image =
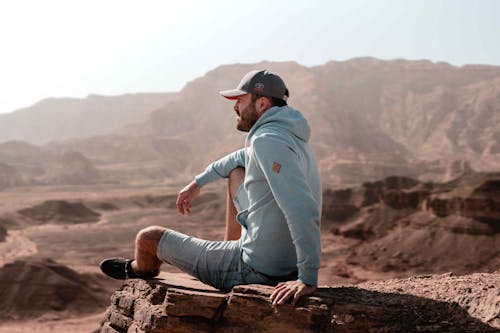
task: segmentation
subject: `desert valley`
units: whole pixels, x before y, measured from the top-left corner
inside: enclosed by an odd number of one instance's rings
[[[320,286],[361,285],[369,289],[372,283],[415,276],[447,274],[466,278],[475,273],[491,273],[494,281],[487,302],[465,310],[492,330],[500,326],[500,67],[477,65],[457,67],[444,63],[401,60],[386,61],[373,58],[360,58],[340,62],[334,61],[310,68],[293,62],[223,65],[190,82],[178,93],[141,93],[118,96],[91,95],[84,99],[49,98],[27,108],[0,115],[0,311],[0,332],[98,332],[113,291],[121,287],[121,282],[109,279],[100,273],[98,265],[102,259],[111,256],[132,257],[135,233],[147,225],[161,225],[205,239],[223,239],[226,184],[222,181],[204,188],[190,215],[182,216],[177,213],[175,202],[179,190],[212,161],[243,146],[245,135],[235,130],[234,104],[218,96],[218,91],[231,87],[249,70],[264,68],[277,72],[286,80],[291,94],[289,104],[302,111],[308,119],[313,132],[311,142],[317,157],[323,182],[322,255]],[[164,264],[162,270],[168,273],[180,273],[178,269]],[[473,304],[472,293],[469,299],[460,301]]]

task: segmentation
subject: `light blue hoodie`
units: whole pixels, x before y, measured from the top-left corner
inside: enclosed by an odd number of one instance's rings
[[[298,269],[298,279],[309,285],[317,285],[321,253],[320,226],[322,199],[321,183],[316,161],[308,143],[310,136],[310,128],[306,120],[300,112],[288,106],[270,108],[257,121],[247,135],[245,147],[209,165],[205,171],[195,177],[197,184],[201,187],[211,181],[227,177],[232,169],[239,166],[245,167],[244,187],[248,196],[248,202],[235,202],[239,212],[237,218],[245,230],[242,234],[242,259],[249,265],[261,273],[273,276],[281,276],[289,274]]]

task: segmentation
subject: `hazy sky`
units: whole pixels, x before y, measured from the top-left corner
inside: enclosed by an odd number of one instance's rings
[[[45,97],[83,97],[91,93],[113,95],[130,92],[179,91],[185,83],[222,64],[259,62],[263,60],[278,61],[292,60],[307,66],[319,65],[331,60],[346,60],[354,57],[371,56],[386,59],[427,59],[459,65],[474,63],[500,65],[500,0],[390,0],[260,1],[214,0],[138,1],[116,0],[30,1],[17,0],[0,2],[0,112],[10,112],[30,105]]]

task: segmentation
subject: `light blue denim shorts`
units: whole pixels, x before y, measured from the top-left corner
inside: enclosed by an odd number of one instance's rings
[[[277,285],[277,281],[256,271],[242,260],[241,251],[241,241],[210,241],[192,237],[170,229],[167,229],[161,238],[157,250],[157,256],[162,260],[177,267],[183,271],[197,278],[202,282],[218,289],[226,291],[237,285],[252,284]]]

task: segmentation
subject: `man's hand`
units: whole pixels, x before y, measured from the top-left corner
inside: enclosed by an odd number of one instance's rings
[[[194,180],[190,183],[179,192],[178,197],[176,202],[177,208],[179,213],[183,215],[191,212],[192,202],[200,193],[200,188]]]
[[[292,305],[296,305],[301,296],[305,295],[309,295],[316,291],[317,286],[308,286],[299,280],[294,281],[288,281],[279,283],[275,288],[270,298],[273,305],[281,305],[285,303],[289,298],[293,297]]]

